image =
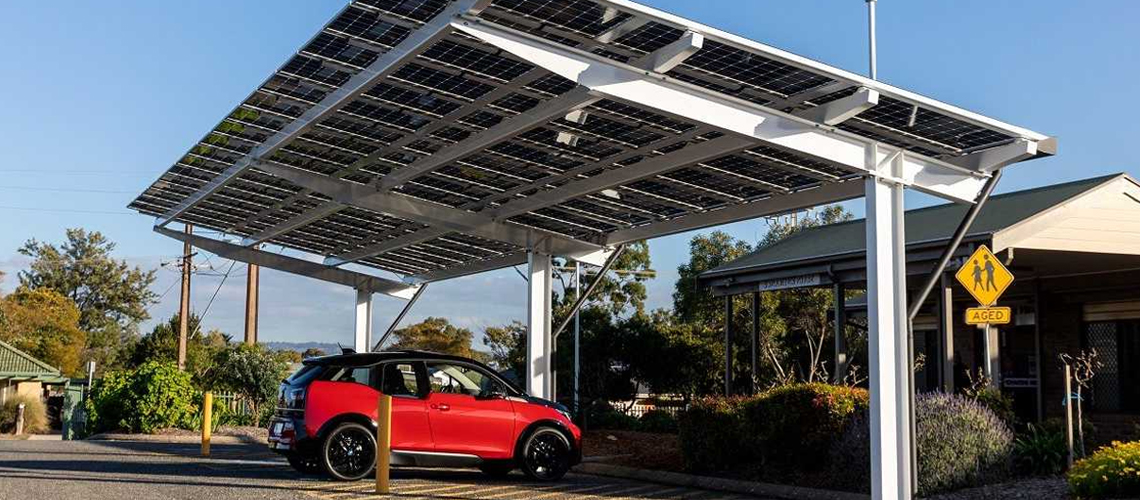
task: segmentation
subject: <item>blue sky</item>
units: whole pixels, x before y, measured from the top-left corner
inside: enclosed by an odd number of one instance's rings
[[[344,4],[338,1],[79,2],[0,2],[0,46],[8,47],[0,73],[0,253],[0,270],[9,273],[0,290],[10,291],[26,262],[15,250],[29,237],[58,243],[69,226],[101,231],[118,243],[117,256],[149,268],[177,257],[181,245],[151,232],[152,219],[129,212],[123,207],[306,41]],[[879,78],[889,83],[1059,138],[1060,155],[1011,167],[997,190],[1002,192],[1122,171],[1140,174],[1132,147],[1140,134],[1134,88],[1140,74],[1140,37],[1135,28],[1140,2],[1125,0],[1095,2],[955,0],[900,1],[879,1]],[[863,0],[737,1],[647,0],[650,5],[852,71],[866,71],[866,14]],[[351,341],[353,293],[348,289],[266,270],[262,276],[261,340]],[[407,320],[438,314],[475,329],[525,317],[525,282],[510,269],[433,285]],[[216,257],[209,264],[220,272],[195,277],[192,304],[199,313],[218,290],[204,323],[240,335],[244,290],[241,265],[219,289],[220,275],[229,263]],[[650,283],[650,307],[668,307],[678,265],[686,259],[689,233],[651,241],[651,254],[660,277]],[[755,241],[767,230],[763,220],[721,227],[739,238]],[[384,328],[401,305],[387,298],[377,300],[376,328]],[[177,290],[171,289],[153,309],[155,318],[166,318],[177,308]],[[160,268],[154,290],[161,295],[178,279],[175,270]],[[908,207],[933,203],[929,197],[908,194]],[[849,206],[861,214],[861,202]]]

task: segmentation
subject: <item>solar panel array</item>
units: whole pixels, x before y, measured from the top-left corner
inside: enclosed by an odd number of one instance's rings
[[[459,158],[394,186],[387,196],[407,197],[464,212],[510,214],[503,219],[509,224],[588,242],[604,242],[612,232],[793,193],[859,176],[856,172],[760,143],[746,148],[728,148],[718,157],[517,213],[511,209],[534,195],[713,141],[725,141],[727,132],[630,103],[604,99],[588,104],[578,118],[559,117],[519,131],[487,147],[469,147],[470,138],[576,89],[577,84],[458,31],[451,30],[416,49],[358,95],[312,123],[260,160],[365,185],[375,185],[394,172],[415,167],[443,151],[463,150]],[[144,214],[163,216],[346,85],[350,80],[447,9],[449,0],[358,0],[348,5],[332,21],[130,205]],[[523,247],[470,234],[441,230],[426,223],[332,202],[328,197],[269,174],[253,166],[176,217],[180,221],[243,237],[271,234],[268,242],[332,258],[384,247],[356,262],[403,276],[445,277],[482,262],[509,260],[526,252]],[[494,0],[478,16],[487,22],[622,62],[634,61],[683,37],[685,27],[589,0]],[[794,114],[854,93],[860,85],[710,37],[698,51],[666,75],[714,92]],[[879,105],[838,126],[843,130],[935,158],[948,159],[1012,141],[1016,137],[900,98],[884,96]],[[273,229],[292,222],[305,222],[280,233]]]

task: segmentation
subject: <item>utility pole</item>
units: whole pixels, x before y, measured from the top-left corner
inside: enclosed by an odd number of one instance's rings
[[[258,306],[259,294],[259,266],[255,264],[248,264],[247,279],[246,307],[245,314],[245,343],[248,345],[257,345],[257,338]]]
[[[180,370],[185,370],[190,310],[190,277],[192,261],[191,246],[188,238],[183,247],[181,292],[179,314],[179,335],[177,357],[177,365]],[[194,227],[190,224],[185,224],[184,231],[187,235],[191,235]]]

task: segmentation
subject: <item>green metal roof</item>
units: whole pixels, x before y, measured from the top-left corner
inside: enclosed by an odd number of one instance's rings
[[[865,219],[859,219],[804,230],[768,247],[757,250],[702,274],[702,278],[718,277],[742,271],[753,271],[797,262],[847,254],[865,252]],[[1011,226],[1047,209],[1122,175],[1113,174],[1104,176],[992,196],[978,215],[969,234],[973,236],[991,234]],[[969,208],[966,204],[945,204],[910,210],[905,213],[905,238],[908,245],[949,239]]]
[[[0,341],[0,379],[15,378],[47,378],[54,379],[62,376],[59,370],[4,342]]]

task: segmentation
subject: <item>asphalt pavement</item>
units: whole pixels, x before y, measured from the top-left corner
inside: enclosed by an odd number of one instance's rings
[[[198,445],[110,441],[20,441],[0,440],[0,500],[55,499],[112,500],[175,499],[214,500],[230,498],[257,499],[352,499],[375,498],[372,481],[340,483],[297,474],[283,460],[260,445],[213,445],[211,457],[199,457]],[[727,493],[572,473],[556,483],[536,483],[517,472],[504,479],[489,479],[476,470],[456,469],[415,469],[399,468],[392,471],[392,498],[523,500],[597,499],[638,498],[712,500],[749,497]]]

